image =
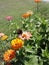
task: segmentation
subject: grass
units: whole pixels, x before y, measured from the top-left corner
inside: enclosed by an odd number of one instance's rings
[[[4,32],[7,33],[8,31],[8,23],[5,19],[5,17],[9,15],[13,16],[13,17],[16,21],[17,22],[21,21],[20,20],[21,15],[27,11],[30,10],[34,10],[36,7],[36,5],[33,0],[0,0],[0,32]],[[42,3],[41,5],[43,5]],[[45,4],[45,6],[46,6],[46,5]]]
[[[7,21],[5,19],[6,16],[10,15],[13,16],[17,20],[19,21],[19,19],[24,12],[28,11],[28,10],[30,10],[30,9],[33,10],[33,0],[4,0],[4,1],[3,0],[0,0],[0,32],[5,32],[5,30],[7,31],[8,25],[6,25],[7,24]],[[6,29],[4,30],[4,29]]]

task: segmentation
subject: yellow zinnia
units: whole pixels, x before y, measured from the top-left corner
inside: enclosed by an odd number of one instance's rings
[[[24,41],[18,38],[17,38],[11,41],[11,47],[16,50],[17,50],[23,46],[24,45]]]
[[[1,37],[1,40],[7,40],[8,36],[6,35],[5,35]]]

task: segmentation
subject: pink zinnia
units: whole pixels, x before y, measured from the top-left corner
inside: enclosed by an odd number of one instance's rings
[[[0,32],[0,37],[4,36],[5,34]]]
[[[14,18],[12,16],[8,16],[7,15],[6,20],[10,21]]]
[[[32,36],[30,32],[25,32],[27,31],[23,32],[20,36],[19,34],[19,38],[23,39],[21,40],[27,40],[31,38],[29,37],[33,37]]]

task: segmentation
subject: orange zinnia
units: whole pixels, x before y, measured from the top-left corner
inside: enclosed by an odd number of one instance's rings
[[[4,53],[3,58],[6,62],[10,62],[10,60],[12,60],[15,56],[15,51],[11,49],[9,50],[8,50]]]
[[[36,4],[37,3],[41,2],[41,0],[35,0]]]
[[[23,18],[27,18],[31,15],[27,13],[26,13],[22,15]]]
[[[17,50],[22,47],[24,43],[23,40],[22,40],[18,38],[11,41],[11,47],[16,50]]]

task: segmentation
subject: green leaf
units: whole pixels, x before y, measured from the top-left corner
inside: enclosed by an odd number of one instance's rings
[[[25,61],[25,65],[38,65],[38,61],[37,56],[33,55],[28,56],[31,58],[29,61]]]

